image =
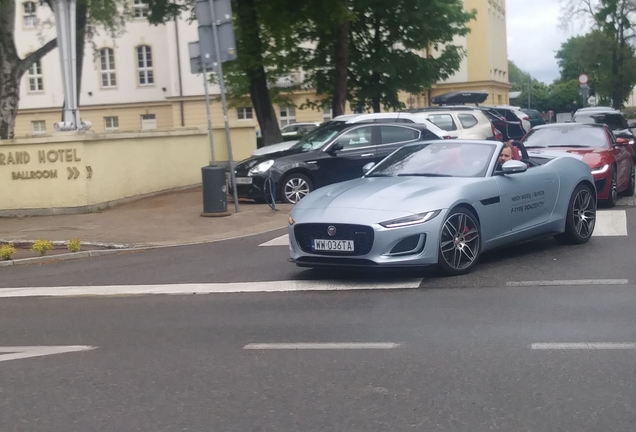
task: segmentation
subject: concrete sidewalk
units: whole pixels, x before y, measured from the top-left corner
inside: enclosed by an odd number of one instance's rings
[[[275,212],[267,205],[255,204],[247,201],[239,203],[239,214],[234,214],[234,203],[230,200],[227,205],[230,216],[217,218],[201,217],[202,207],[202,192],[200,188],[164,194],[115,207],[98,213],[16,218],[0,218],[0,240],[32,240],[43,239],[55,241],[63,241],[78,238],[85,242],[95,242],[113,244],[124,244],[134,246],[164,246],[206,242],[258,233],[285,227],[293,205],[277,204]]]

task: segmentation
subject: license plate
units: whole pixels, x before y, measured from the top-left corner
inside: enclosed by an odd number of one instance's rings
[[[334,240],[312,239],[312,249],[316,251],[348,252],[354,252],[354,241],[350,240]]]
[[[253,179],[250,177],[245,178],[239,177],[235,177],[236,183],[237,184],[247,185],[251,185]]]

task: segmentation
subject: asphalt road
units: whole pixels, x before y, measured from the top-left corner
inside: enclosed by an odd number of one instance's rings
[[[636,350],[532,350],[532,343],[569,342],[636,342],[636,292],[633,285],[611,286],[485,288],[327,293],[239,294],[204,296],[156,296],[125,298],[3,299],[0,305],[0,346],[33,345],[92,345],[95,350],[2,362],[0,355],[0,430],[33,432],[138,431],[250,431],[303,432],[346,431],[630,431],[636,428],[634,361]],[[399,344],[394,349],[243,350],[248,343],[389,342]]]

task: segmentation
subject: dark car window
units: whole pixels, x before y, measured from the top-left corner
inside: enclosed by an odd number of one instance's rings
[[[295,144],[290,148],[295,149],[302,149],[306,151],[318,149],[330,142],[335,136],[343,130],[352,126],[344,122],[336,121],[331,121],[322,125],[308,134],[304,136]]]
[[[380,126],[381,134],[381,140],[382,144],[386,144],[411,141],[418,139],[420,134],[417,130],[404,127],[384,126]]]
[[[361,147],[365,147],[381,144],[380,128],[372,126],[366,126],[362,127],[359,127],[343,133],[336,141],[336,143],[342,144],[344,150]]]
[[[457,130],[455,122],[450,114],[431,114],[426,118],[431,122],[440,128],[446,131],[453,131]]]
[[[520,119],[511,111],[506,109],[494,108],[494,110],[508,121],[511,122],[515,122],[519,123]]]
[[[478,124],[478,121],[473,115],[469,114],[458,114],[458,118],[461,124],[464,129],[468,129]]]
[[[608,126],[612,130],[618,130],[627,128],[624,117],[620,114],[602,113],[576,113],[574,119],[574,121],[578,123],[589,123],[604,124]]]
[[[542,119],[542,118],[539,112],[535,110],[531,109],[521,109],[522,112],[526,114],[532,119]]]
[[[580,147],[607,148],[609,147],[607,134],[603,128],[599,127],[577,127],[566,126],[562,127],[554,127],[538,129],[532,129],[523,141],[526,148],[537,147]]]

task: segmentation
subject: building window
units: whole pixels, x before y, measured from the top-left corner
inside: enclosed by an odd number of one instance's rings
[[[115,69],[114,50],[110,48],[105,48],[100,50],[101,84],[102,88],[111,88],[116,87],[116,74]]]
[[[141,116],[141,120],[142,130],[149,130],[156,129],[157,127],[156,118],[155,114],[146,114]]]
[[[242,108],[238,108],[237,111],[237,118],[240,120],[244,120],[253,119],[253,112],[252,107],[244,107]]]
[[[154,78],[152,64],[152,51],[150,47],[145,45],[137,47],[138,75],[138,82],[140,86],[150,85],[154,84]]]
[[[33,28],[37,25],[36,7],[36,3],[29,1],[24,3],[23,2],[24,19],[24,23],[25,27],[29,28]]]
[[[46,133],[46,124],[44,120],[40,120],[36,121],[32,121],[32,133],[35,134],[42,134]]]
[[[282,127],[286,125],[291,124],[296,122],[295,111],[295,107],[289,107],[281,106],[280,109],[280,126]]]
[[[29,68],[28,72],[29,84],[29,92],[33,93],[44,92],[43,83],[43,79],[41,63],[39,60],[32,64]]]
[[[328,121],[332,119],[333,118],[333,114],[331,105],[325,105],[323,108],[323,121]]]
[[[110,116],[108,117],[104,117],[105,129],[105,130],[110,131],[114,131],[119,129],[119,121],[117,116]]]
[[[146,18],[148,15],[148,4],[146,3],[142,0],[134,0],[133,6],[134,8],[134,14],[135,18]]]

